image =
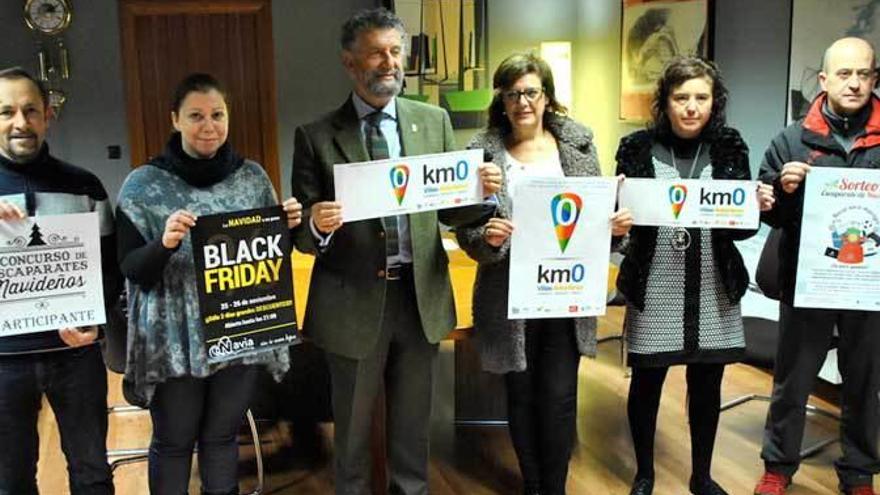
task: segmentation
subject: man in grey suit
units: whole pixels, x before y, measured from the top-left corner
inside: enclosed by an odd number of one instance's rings
[[[304,205],[304,222],[294,232],[294,243],[300,251],[316,254],[303,330],[326,352],[332,380],[332,398],[335,423],[336,494],[364,494],[370,492],[370,432],[374,406],[384,384],[386,395],[389,481],[389,494],[427,494],[428,434],[431,409],[432,371],[439,341],[453,329],[456,321],[447,257],[441,242],[438,221],[454,226],[484,222],[494,209],[484,205],[355,222],[343,224],[341,203],[334,201],[333,164],[455,150],[450,117],[440,108],[396,97],[402,88],[405,31],[401,20],[385,8],[358,12],[344,24],[342,34],[342,61],[355,86],[352,94],[337,111],[296,130],[292,180],[292,190]],[[496,165],[484,164],[479,167],[485,193],[492,194],[500,188],[501,172]]]

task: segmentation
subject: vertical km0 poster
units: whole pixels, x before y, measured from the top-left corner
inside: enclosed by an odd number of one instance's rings
[[[284,211],[280,206],[266,208],[201,216],[191,231],[201,314],[209,362],[226,361],[267,349],[299,343],[295,312],[291,260],[291,244]]]
[[[575,177],[571,178],[529,178],[517,182],[512,196],[514,229],[511,240],[508,310],[508,319],[576,317],[605,314],[611,238],[610,218],[613,212],[617,185],[617,178]]]

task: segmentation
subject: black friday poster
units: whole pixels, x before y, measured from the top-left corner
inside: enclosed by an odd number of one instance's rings
[[[284,210],[279,206],[266,208],[200,216],[191,232],[199,296],[200,311],[209,362],[222,362],[272,348],[298,344],[300,340],[296,322],[291,261],[291,243]]]

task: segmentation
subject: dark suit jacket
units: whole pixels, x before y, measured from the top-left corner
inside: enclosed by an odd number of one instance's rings
[[[379,219],[347,223],[334,233],[329,246],[318,250],[309,228],[311,207],[315,202],[334,200],[333,164],[369,161],[354,105],[349,98],[339,109],[316,121],[296,129],[291,192],[304,206],[303,223],[294,230],[294,244],[299,251],[316,254],[303,330],[321,347],[330,352],[356,359],[365,357],[374,348],[381,328],[387,280],[380,274],[386,265],[384,229]],[[447,225],[478,222],[485,210],[481,208],[460,208],[438,212],[428,212],[409,215],[416,297],[423,330],[429,342],[436,343],[453,329],[456,321],[453,297],[448,272],[448,258],[442,246],[437,217]],[[447,112],[437,107],[400,98],[396,102],[403,156],[451,151],[455,149],[453,132]]]

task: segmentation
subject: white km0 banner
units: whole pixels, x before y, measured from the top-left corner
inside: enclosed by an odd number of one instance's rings
[[[334,165],[335,200],[343,205],[343,218],[347,222],[463,206],[481,203],[484,196],[478,170],[483,158],[483,149],[461,151],[404,157],[382,160]]]
[[[620,186],[619,197],[619,207],[630,209],[636,225],[709,228],[744,229],[757,229],[759,225],[760,210],[757,195],[757,181],[725,180],[665,179],[626,178]]]

